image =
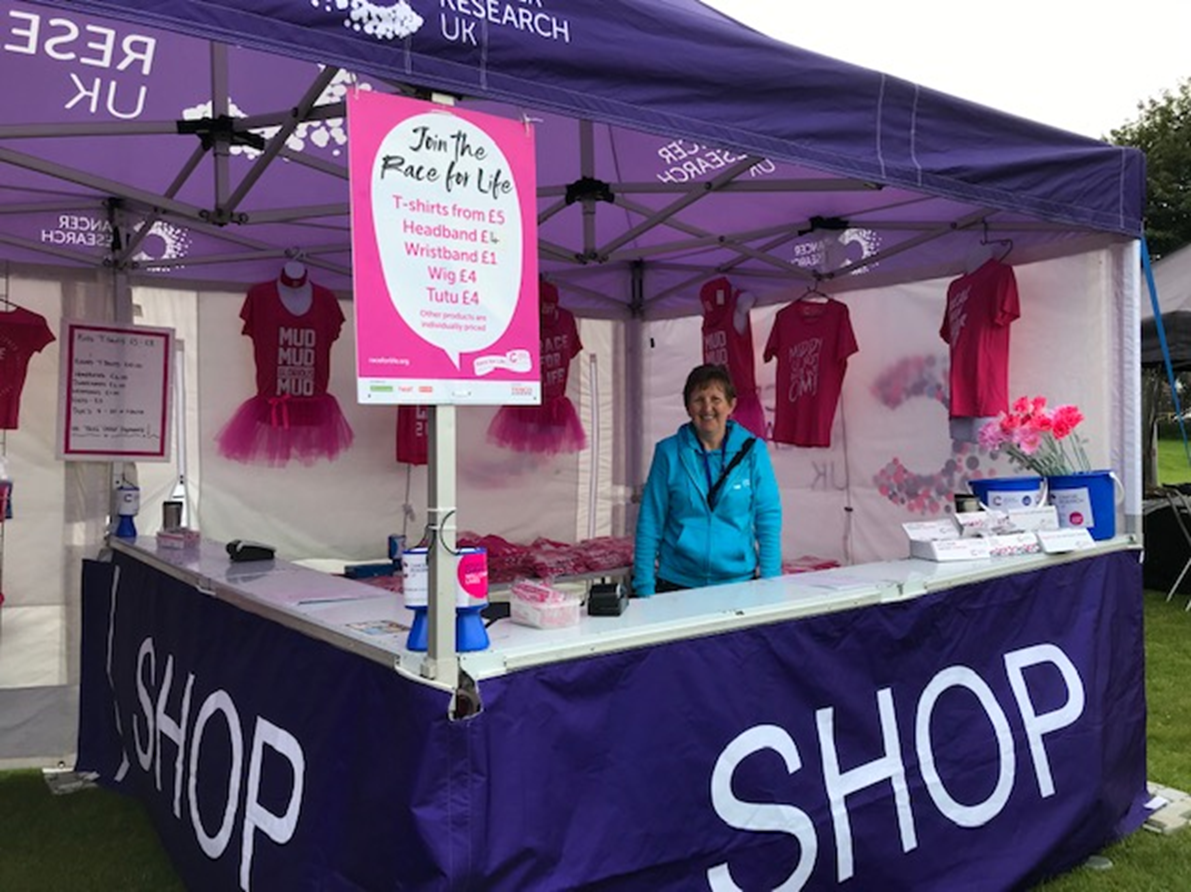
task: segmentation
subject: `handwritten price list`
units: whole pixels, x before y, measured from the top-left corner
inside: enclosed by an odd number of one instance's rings
[[[147,458],[163,456],[167,421],[168,366],[170,333],[162,330],[145,331],[77,325],[70,330],[66,415],[66,433],[64,453],[67,457],[132,456]]]

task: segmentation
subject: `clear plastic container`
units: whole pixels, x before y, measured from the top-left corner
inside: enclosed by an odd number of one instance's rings
[[[510,602],[510,618],[517,623],[538,628],[560,628],[577,625],[579,621],[582,602],[580,598],[568,598],[555,602],[530,601],[513,598]]]

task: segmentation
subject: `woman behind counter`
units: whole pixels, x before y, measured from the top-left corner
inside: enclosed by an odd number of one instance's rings
[[[633,573],[633,592],[644,597],[663,592],[778,576],[781,572],[781,507],[779,491],[766,445],[729,417],[736,404],[736,391],[724,366],[707,364],[690,371],[682,395],[690,421],[657,444],[642,497],[636,528]]]

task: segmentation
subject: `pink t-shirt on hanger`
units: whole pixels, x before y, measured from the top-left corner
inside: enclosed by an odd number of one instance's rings
[[[1020,316],[1019,296],[1014,271],[1011,267],[995,259],[989,259],[973,271],[951,282],[948,287],[945,313],[940,328],[940,337],[950,346],[950,418],[991,417],[1009,409],[1008,379],[1010,324]]]
[[[775,416],[772,441],[804,447],[830,447],[832,426],[846,371],[848,357],[858,351],[847,306],[833,299],[819,301],[803,298],[787,306],[777,314],[763,356],[766,362],[777,357]]]

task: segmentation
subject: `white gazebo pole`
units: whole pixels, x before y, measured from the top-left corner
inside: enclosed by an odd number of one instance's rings
[[[1140,331],[1141,323],[1141,242],[1135,239],[1111,252],[1118,271],[1115,284],[1118,292],[1116,330],[1119,341],[1118,355],[1119,363],[1117,391],[1114,395],[1118,418],[1116,434],[1121,448],[1119,456],[1113,455],[1123,473],[1123,486],[1125,494],[1125,533],[1142,534],[1142,502],[1144,493],[1142,481],[1141,366]]]
[[[455,630],[456,606],[456,522],[455,515],[456,485],[456,407],[452,405],[433,405],[429,407],[428,422],[429,429],[428,522],[431,534],[428,560],[428,650],[420,671],[423,676],[454,688],[458,673]]]

